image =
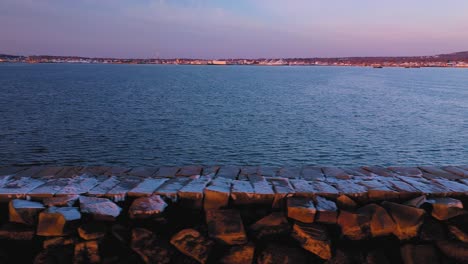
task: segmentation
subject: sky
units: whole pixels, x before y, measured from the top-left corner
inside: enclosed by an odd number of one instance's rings
[[[0,53],[28,55],[70,55],[96,57],[141,58],[264,58],[309,57],[381,56],[398,56],[431,55],[468,50],[468,1],[463,0],[260,0],[0,0]]]

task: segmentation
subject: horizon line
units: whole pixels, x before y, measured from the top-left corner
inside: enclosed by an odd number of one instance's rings
[[[78,58],[99,59],[118,59],[123,60],[127,59],[142,60],[174,60],[178,59],[191,60],[250,60],[273,59],[336,59],[363,58],[401,58],[432,57],[446,55],[455,55],[459,53],[468,53],[468,49],[467,51],[459,51],[447,53],[440,54],[424,55],[408,55],[388,56],[384,55],[374,56],[352,56],[312,57],[266,57],[246,58],[240,57],[210,58],[205,58],[199,57],[197,58],[179,57],[164,58],[158,57],[148,57],[144,58],[140,57],[108,57],[90,56],[68,55],[52,55],[48,54],[36,55],[31,55],[4,53],[0,53],[0,55],[7,56],[30,57],[74,57]]]

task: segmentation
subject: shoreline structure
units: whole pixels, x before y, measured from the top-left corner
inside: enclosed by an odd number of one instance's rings
[[[269,66],[359,66],[379,68],[388,67],[421,68],[419,67],[443,67],[468,68],[468,52],[457,52],[459,53],[446,54],[431,56],[382,57],[349,57],[327,58],[281,58],[235,59],[197,59],[181,58],[165,59],[155,58],[141,59],[131,58],[127,59],[119,58],[98,58],[71,56],[50,56],[46,55],[36,56],[27,56],[5,55],[0,54],[0,62],[21,63],[70,63],[93,64],[154,64],[187,65],[213,65],[217,66],[236,65]]]
[[[54,260],[63,263],[206,263],[412,263],[466,263],[468,259],[468,211],[464,209],[468,206],[468,165],[454,166],[387,167],[369,166],[347,168],[308,166],[296,167],[228,166],[172,166],[127,168],[92,166],[88,167],[68,166],[0,167],[0,256],[8,261],[43,263]],[[15,254],[20,249],[21,256]]]

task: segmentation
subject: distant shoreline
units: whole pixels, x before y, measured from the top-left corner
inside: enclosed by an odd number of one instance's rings
[[[385,67],[399,67],[410,68],[433,67],[468,68],[468,52],[459,52],[455,53],[429,56],[371,57],[346,57],[324,58],[268,58],[246,59],[239,58],[235,59],[205,59],[173,58],[169,59],[153,58],[141,59],[131,58],[127,59],[119,58],[99,58],[72,56],[52,56],[48,55],[28,56],[23,56],[0,54],[0,62],[31,63],[70,63],[93,64],[159,64],[164,65],[168,64],[175,65],[210,65],[217,66],[240,65],[265,66],[352,66],[382,68]]]
[[[273,67],[350,67],[373,68],[379,69],[382,68],[406,68],[410,69],[425,68],[451,68],[464,69],[468,68],[468,65],[423,65],[415,67],[414,66],[396,65],[390,65],[380,66],[376,67],[375,65],[346,64],[288,64],[280,65],[258,64],[226,64],[222,65],[210,64],[203,64],[165,63],[115,63],[107,62],[109,63],[101,62],[40,62],[36,63],[20,62],[10,62],[0,61],[0,65],[5,64],[25,64],[29,65],[42,64],[62,64],[85,65],[161,65],[184,66],[216,66],[220,67],[241,66]]]

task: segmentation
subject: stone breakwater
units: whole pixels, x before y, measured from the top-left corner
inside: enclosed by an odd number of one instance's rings
[[[186,166],[182,167],[150,167],[126,168],[104,167],[0,167],[0,263],[280,263],[468,263],[468,212],[464,209],[468,204],[468,166],[423,167],[388,167],[368,166],[351,168],[319,167],[312,166],[279,168],[252,166]]]

